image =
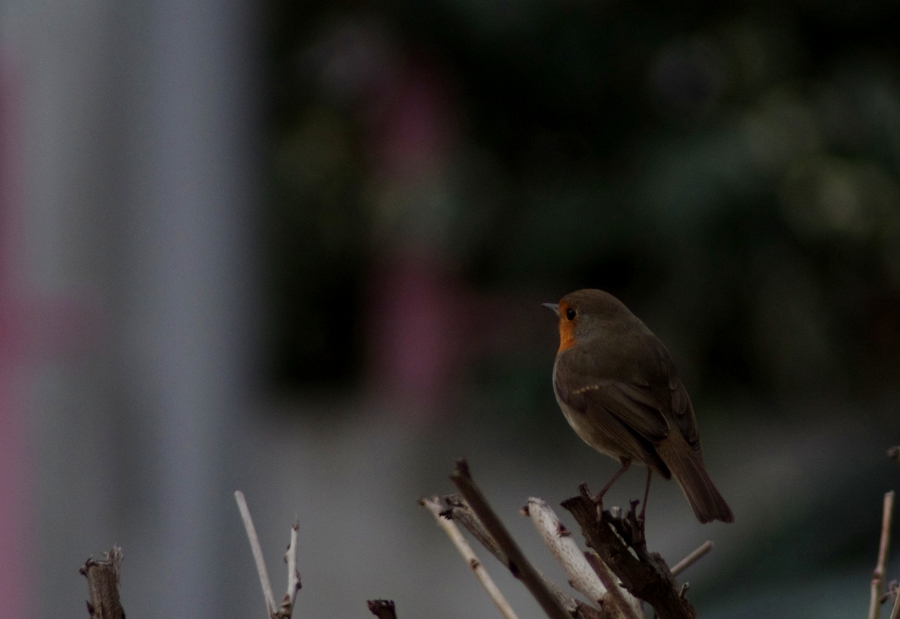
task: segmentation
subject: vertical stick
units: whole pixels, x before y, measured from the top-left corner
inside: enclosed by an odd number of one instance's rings
[[[105,554],[105,560],[98,561],[89,558],[80,571],[88,580],[89,595],[90,599],[87,604],[88,610],[92,619],[124,619],[125,615],[119,596],[119,571],[122,559],[122,551],[118,546],[114,546],[110,552]]]
[[[890,619],[900,619],[900,592],[895,598],[890,617]]]
[[[276,616],[280,619],[291,619],[297,593],[301,587],[300,576],[296,566],[297,546],[297,541],[299,525],[299,521],[297,521],[291,526],[290,542],[285,554],[284,560],[287,564],[288,578],[288,582],[287,591],[284,597],[279,611]]]
[[[444,530],[456,547],[495,604],[506,619],[518,619],[517,615],[489,575],[486,569],[477,557],[453,521],[440,515],[442,508],[436,496],[432,498],[421,498],[419,503],[431,511],[437,522]]]
[[[486,499],[472,478],[466,460],[459,460],[451,479],[489,533],[497,543],[508,559],[510,571],[528,588],[546,614],[552,619],[571,619],[571,615],[562,605],[559,599],[548,588],[542,577],[524,555],[519,547],[488,503]]]
[[[248,537],[260,579],[266,603],[268,614],[270,617],[274,616],[277,610],[271,585],[267,571],[258,537],[244,496],[241,491],[235,491],[235,497]]]
[[[881,600],[884,587],[884,574],[887,561],[894,497],[894,491],[889,491],[884,496],[882,525],[877,563],[873,575],[871,583],[871,593],[868,619],[878,619],[880,614]]]

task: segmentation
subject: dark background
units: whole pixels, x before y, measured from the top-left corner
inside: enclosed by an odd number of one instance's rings
[[[521,2],[271,3],[268,14],[267,66],[268,107],[265,230],[269,303],[267,377],[280,393],[334,395],[356,392],[455,435],[479,427],[496,449],[535,449],[540,463],[552,467],[560,450],[579,449],[554,405],[549,376],[554,350],[554,320],[538,305],[578,288],[598,286],[618,296],[667,343],[695,402],[708,452],[736,467],[766,466],[774,479],[795,479],[795,494],[775,498],[748,470],[741,484],[722,485],[725,496],[788,503],[768,507],[770,519],[751,535],[739,508],[735,526],[754,538],[695,590],[700,599],[737,597],[748,614],[779,609],[810,582],[834,593],[833,574],[874,562],[882,492],[898,479],[881,451],[897,441],[895,404],[900,366],[900,69],[897,4],[886,2],[629,3],[625,2]],[[780,448],[804,465],[799,472],[771,454]],[[459,439],[457,454],[484,447]],[[733,592],[747,587],[760,608]]]
[[[365,599],[394,598],[401,619],[494,616],[495,608],[417,498],[454,490],[447,476],[460,455],[530,559],[560,584],[565,578],[518,509],[533,495],[556,507],[583,482],[600,489],[618,465],[586,446],[567,425],[554,400],[550,379],[558,339],[554,316],[540,305],[581,287],[598,287],[616,294],[667,344],[697,410],[707,468],[736,514],[735,524],[698,525],[676,484],[653,480],[647,511],[648,544],[673,564],[709,538],[715,549],[685,574],[699,617],[862,617],[867,606],[884,493],[899,486],[900,471],[884,452],[900,442],[900,62],[896,2],[634,3],[528,0],[344,3],[228,0],[0,0],[0,574],[0,617],[67,617],[84,610],[83,561],[118,543],[124,548],[122,600],[131,617],[263,617],[259,583],[232,494],[242,489],[253,513],[276,592],[284,585],[281,558],[291,522],[300,521],[298,617],[368,617]],[[524,588],[489,558],[484,563],[522,619],[543,616]],[[641,469],[623,475],[606,499],[621,506],[644,491]],[[895,551],[886,578],[900,578]]]
[[[278,386],[356,385],[365,377],[365,311],[385,261],[413,262],[476,297],[542,291],[550,301],[578,287],[601,287],[619,296],[669,338],[688,343],[677,355],[698,397],[724,398],[747,392],[764,397],[842,396],[875,398],[896,388],[900,321],[897,169],[900,155],[900,89],[894,20],[900,12],[893,3],[656,3],[637,7],[622,3],[535,2],[362,4],[273,3],[268,20],[269,168],[266,211],[270,288],[276,319],[271,330],[270,375]],[[485,317],[491,331],[504,329],[503,313]]]

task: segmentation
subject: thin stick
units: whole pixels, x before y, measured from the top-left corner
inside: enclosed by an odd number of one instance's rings
[[[644,615],[641,601],[620,586],[618,579],[606,563],[595,553],[590,551],[583,555],[598,577],[608,590],[607,598],[610,602],[609,606],[615,612],[617,617],[624,619],[643,619]]]
[[[549,505],[542,499],[531,497],[523,509],[523,514],[529,517],[553,556],[564,569],[569,578],[570,585],[594,603],[598,603],[605,597],[607,590],[594,572],[569,532],[564,526]]]
[[[449,507],[439,513],[445,517],[462,526],[510,571],[517,578],[522,579],[513,565],[462,496],[457,494],[445,496],[444,500]],[[595,608],[576,599],[538,571],[547,588],[559,599],[563,607],[577,619],[602,619],[602,613]]]
[[[527,559],[491,507],[472,478],[466,460],[459,460],[451,479],[484,526],[508,558],[510,570],[529,590],[547,615],[552,619],[571,619],[571,615],[565,609],[557,596],[550,591],[541,576]]]
[[[264,561],[262,552],[258,537],[244,496],[241,491],[236,491],[235,496],[251,547],[254,558],[261,583],[269,617],[274,616],[277,612],[271,585]]]
[[[451,520],[461,525],[494,556],[504,565],[508,565],[508,560],[494,540],[462,497],[457,494],[444,496],[444,500],[449,507],[441,512]]]
[[[671,568],[672,575],[676,576],[685,570],[705,555],[711,550],[713,545],[711,541],[706,541],[696,549]]]
[[[633,596],[646,601],[653,607],[659,619],[697,619],[691,604],[682,594],[668,568],[658,555],[648,553],[642,539],[635,540],[635,535],[641,532],[632,508],[624,519],[599,509],[586,487],[582,485],[580,494],[563,502],[562,506],[572,514],[580,525],[588,546],[593,549]]]
[[[419,503],[430,511],[456,547],[502,614],[507,619],[518,619],[513,609],[489,575],[486,569],[477,557],[471,547],[462,535],[459,529],[453,521],[441,515],[443,508],[437,497],[421,498]]]
[[[878,619],[879,617],[884,584],[884,576],[887,560],[894,499],[894,491],[889,491],[884,496],[882,525],[877,563],[872,575],[869,619]]]
[[[93,619],[125,619],[125,614],[120,601],[119,592],[119,571],[123,556],[121,548],[114,545],[109,553],[104,553],[104,559],[97,562],[90,557],[79,571],[88,579],[89,599],[87,603],[88,612]]]
[[[894,602],[890,616],[890,619],[900,619],[900,593],[899,591],[895,597]]]
[[[284,597],[279,611],[276,616],[280,619],[290,619],[291,617],[297,593],[301,587],[299,570],[298,572],[296,565],[297,542],[299,522],[295,522],[291,527],[290,542],[285,554],[284,560],[287,564],[288,578],[288,582],[287,591]]]

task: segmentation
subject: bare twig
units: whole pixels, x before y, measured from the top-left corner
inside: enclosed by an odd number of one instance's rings
[[[461,495],[445,495],[444,500],[449,507],[442,511],[441,515],[460,524],[468,531],[517,578],[521,578],[515,570],[510,569],[511,564],[506,555],[480,521]],[[551,580],[539,572],[538,573],[548,589],[558,598],[564,609],[570,613],[577,619],[600,619],[602,613],[590,605],[584,604],[562,589]]]
[[[440,514],[460,524],[470,532],[476,540],[480,543],[504,565],[508,565],[508,559],[463,498],[459,494],[445,495],[443,499],[448,507]]]
[[[576,599],[574,597],[562,590],[554,583],[544,577],[544,581],[548,588],[558,599],[566,611],[575,619],[611,619],[606,613]]]
[[[900,592],[898,592],[895,597],[894,602],[890,616],[890,619],[900,619]]]
[[[550,507],[544,500],[532,497],[523,509],[523,514],[529,517],[553,556],[564,569],[569,578],[570,585],[583,594],[591,601],[598,603],[606,596],[606,589],[584,557],[580,549],[572,538],[570,533],[564,526]]]
[[[395,604],[393,600],[369,600],[367,602],[368,608],[372,614],[376,615],[380,619],[396,619]]]
[[[451,479],[486,529],[508,558],[508,566],[511,572],[525,584],[544,611],[552,619],[572,619],[563,606],[558,597],[551,592],[542,577],[524,555],[491,507],[472,478],[466,460],[459,460]]]
[[[885,591],[881,597],[880,600],[882,604],[890,600],[893,600],[897,595],[900,584],[897,580],[889,581],[886,586]]]
[[[267,571],[258,537],[244,496],[241,491],[236,491],[235,496],[251,547],[252,552],[260,579],[267,608],[268,615],[272,617],[276,614],[277,610],[271,585]]]
[[[530,498],[522,513],[529,516],[550,551],[567,573],[570,585],[604,609],[611,618],[632,619],[641,619],[643,615],[639,601],[621,588],[616,578],[604,564],[601,568],[609,578],[604,578],[590,563],[553,510],[546,502],[538,498]]]
[[[885,567],[887,562],[894,498],[894,491],[889,491],[884,496],[882,525],[877,563],[872,575],[869,615],[869,619],[878,619],[882,602],[881,598],[883,593]]]
[[[434,516],[438,524],[442,527],[476,576],[492,600],[506,619],[518,619],[517,615],[491,578],[483,564],[478,559],[470,546],[463,536],[454,522],[441,514],[443,509],[437,497],[419,499],[420,504],[428,509]]]
[[[711,550],[713,545],[711,541],[706,541],[696,549],[671,568],[671,573],[676,576],[685,570],[705,555]]]
[[[594,502],[587,488],[582,484],[580,495],[564,501],[562,506],[571,512],[580,526],[589,546],[594,549],[602,560],[615,574],[631,594],[651,604],[660,619],[694,619],[696,615],[691,605],[684,596],[662,558],[657,553],[649,553],[646,548],[640,523],[634,515],[634,504],[624,517],[619,517],[599,508]]]
[[[301,587],[300,576],[296,566],[297,545],[297,541],[299,526],[299,522],[295,522],[291,529],[290,542],[285,554],[284,559],[287,564],[287,568],[288,574],[287,579],[288,583],[286,592],[279,610],[276,614],[277,619],[290,619],[292,615],[294,605],[297,593]]]
[[[93,619],[124,619],[125,614],[120,601],[118,588],[119,582],[119,571],[123,555],[120,547],[114,545],[110,552],[104,554],[104,560],[98,561],[89,558],[79,570],[87,579],[90,598],[87,602],[87,608],[90,615]]]
[[[597,575],[607,588],[607,598],[610,602],[609,606],[614,609],[614,614],[623,619],[632,619],[636,617],[640,619],[644,617],[642,606],[640,601],[620,586],[618,579],[608,566],[602,560],[598,555],[593,552],[589,551],[584,553],[584,557]]]

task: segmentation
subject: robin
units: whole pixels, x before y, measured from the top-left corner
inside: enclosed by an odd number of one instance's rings
[[[688,394],[678,377],[673,361],[663,343],[622,303],[608,292],[585,288],[566,295],[557,303],[543,304],[558,314],[560,343],[553,369],[553,384],[557,401],[570,425],[589,446],[621,461],[621,467],[595,498],[598,503],[617,479],[636,461],[647,466],[648,472],[641,516],[643,520],[651,478],[654,472],[666,479],[674,476],[701,524],[713,521],[733,522],[733,513],[714,485],[704,466],[696,417]]]

